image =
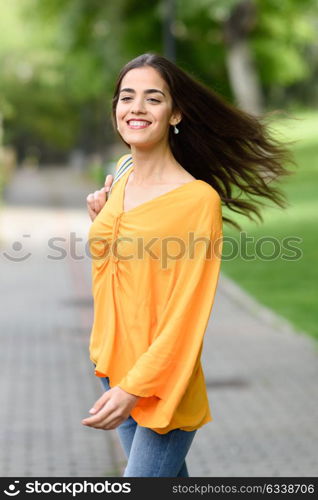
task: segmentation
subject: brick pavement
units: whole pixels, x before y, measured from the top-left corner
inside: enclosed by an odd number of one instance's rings
[[[89,225],[88,216],[84,217],[84,209],[76,209],[71,203],[73,191],[82,194],[88,189],[69,171],[67,175],[61,171],[47,171],[40,175],[33,171],[20,170],[6,193],[7,203],[0,214],[1,255],[0,259],[2,296],[0,332],[1,337],[0,364],[1,387],[0,426],[1,431],[0,456],[0,476],[70,476],[119,476],[122,468],[121,457],[116,455],[118,446],[114,441],[114,430],[108,433],[83,426],[81,421],[93,403],[102,393],[98,379],[94,376],[93,367],[88,357],[88,341],[93,312],[89,279],[90,263],[89,258],[76,260],[70,257],[69,246],[69,236],[72,231],[83,237]],[[54,245],[66,250],[67,256],[61,259],[61,251],[53,250],[48,243],[51,237],[65,238]],[[78,254],[83,253],[79,245]]]
[[[92,304],[90,292],[90,260],[70,257],[56,260],[47,257],[60,255],[47,246],[52,235],[66,238],[58,246],[68,247],[70,232],[84,239],[78,244],[76,256],[84,255],[83,246],[90,222],[84,207],[86,194],[95,188],[73,171],[49,169],[40,174],[21,169],[6,193],[7,206],[0,212],[0,257],[2,296],[1,327],[1,351],[0,476],[117,476],[122,474],[125,460],[115,431],[100,431],[83,427],[80,422],[101,391],[88,358],[88,337],[92,319]],[[203,361],[213,421],[198,430],[187,458],[190,475],[211,477],[268,476],[317,476],[318,468],[317,438],[318,434],[317,343],[259,305],[221,273],[216,299],[204,342]],[[4,256],[4,250],[14,258],[31,251],[29,259],[17,263]],[[11,248],[14,240],[24,244],[22,250]]]
[[[278,477],[317,476],[318,470],[318,388],[316,382],[318,374],[318,344],[305,334],[293,330],[292,326],[258,304],[222,274],[204,345],[203,364],[207,384],[211,410],[214,420],[198,431],[188,457],[190,474],[194,476],[251,477],[263,476]]]

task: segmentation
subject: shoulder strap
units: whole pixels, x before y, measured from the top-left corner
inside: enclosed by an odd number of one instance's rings
[[[111,192],[114,185],[126,172],[131,166],[133,162],[132,161],[132,155],[128,154],[129,155],[123,155],[118,162],[118,167],[116,171],[114,179],[110,189],[109,194],[109,196]]]

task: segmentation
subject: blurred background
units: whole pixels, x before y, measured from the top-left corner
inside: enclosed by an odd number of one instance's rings
[[[224,245],[221,286],[215,308],[211,351],[216,365],[206,369],[211,400],[222,414],[219,422],[225,422],[229,402],[216,376],[220,372],[233,390],[233,406],[239,379],[251,358],[261,359],[264,345],[255,334],[259,329],[271,346],[267,352],[274,363],[266,365],[266,376],[287,357],[283,369],[294,373],[301,393],[307,366],[310,381],[316,368],[316,347],[308,350],[307,338],[315,347],[318,336],[317,299],[318,268],[317,263],[318,97],[318,0],[119,0],[112,2],[97,0],[2,0],[0,8],[0,223],[2,306],[0,325],[3,347],[1,357],[4,401],[2,417],[7,425],[3,444],[2,475],[119,475],[124,461],[114,433],[104,433],[108,444],[102,443],[98,432],[80,426],[80,421],[101,391],[89,367],[87,348],[93,313],[90,291],[90,263],[85,252],[85,243],[90,222],[86,213],[86,195],[103,186],[107,173],[113,173],[118,156],[128,151],[111,128],[111,100],[115,79],[124,63],[142,53],[154,51],[166,56],[239,107],[257,115],[278,110],[270,129],[272,134],[283,141],[293,140],[292,150],[298,167],[294,175],[279,183],[290,204],[286,210],[271,206],[263,209],[263,223],[251,221],[234,213],[227,214],[239,222],[246,233],[253,238],[251,254],[258,238],[274,237],[279,249],[270,240],[262,243],[262,257],[247,260],[240,251],[231,259],[231,246]],[[265,440],[258,441],[259,456],[252,453],[239,462],[244,468],[239,470],[222,453],[226,433],[212,437],[220,454],[217,460],[212,452],[194,446],[189,459],[197,475],[261,475],[293,475],[297,469],[277,451],[281,463],[266,454]],[[233,459],[246,444],[246,436],[233,435],[229,445]],[[242,245],[238,231],[224,225],[224,233]],[[246,339],[241,361],[235,373],[236,351]],[[280,429],[286,427],[287,407],[281,407]],[[251,398],[264,419],[264,410],[251,388]],[[317,465],[317,452],[298,473]],[[222,344],[225,330],[232,334],[235,326],[238,335]],[[293,253],[285,243],[291,237],[299,252]],[[293,333],[279,336],[280,350],[275,342],[279,328]],[[11,411],[13,393],[17,410],[13,422]],[[281,449],[282,455],[291,436],[285,436]],[[318,414],[315,406],[310,408],[312,416]],[[68,452],[60,453],[67,440]],[[310,400],[306,399],[296,407],[303,407]],[[77,378],[82,392],[74,386]],[[17,386],[17,376],[25,385]],[[107,456],[103,469],[100,459]],[[214,468],[207,466],[207,455]],[[242,304],[248,308],[242,316]]]

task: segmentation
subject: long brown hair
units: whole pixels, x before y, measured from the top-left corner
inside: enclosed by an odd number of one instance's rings
[[[132,69],[147,66],[156,69],[168,85],[173,103],[173,111],[178,110],[182,113],[182,119],[178,126],[180,133],[175,135],[171,126],[169,132],[169,144],[174,157],[191,175],[208,183],[219,193],[223,205],[252,219],[250,212],[254,212],[263,221],[257,204],[264,205],[259,199],[250,201],[239,199],[242,194],[268,198],[284,209],[288,204],[284,194],[277,187],[269,186],[269,182],[281,176],[293,174],[285,167],[286,163],[295,164],[289,150],[276,139],[270,136],[265,120],[271,113],[259,118],[241,110],[226,101],[214,91],[197,81],[183,70],[164,57],[154,53],[145,53],[128,62],[119,73],[114,92],[112,103],[112,121],[116,132],[116,110],[121,82],[126,73]],[[223,216],[223,220],[240,230],[241,228],[235,221]],[[232,193],[233,189],[238,190],[237,196]]]

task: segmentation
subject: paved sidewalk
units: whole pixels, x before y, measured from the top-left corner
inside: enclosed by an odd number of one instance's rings
[[[79,257],[86,254],[84,245],[90,223],[85,207],[87,194],[96,186],[89,186],[79,178],[76,172],[51,169],[39,174],[30,170],[20,170],[5,195],[7,204],[0,212],[0,232],[1,304],[0,328],[1,342],[0,358],[1,394],[0,419],[0,476],[120,476],[122,469],[122,456],[117,455],[118,446],[114,431],[106,432],[85,427],[81,422],[94,402],[103,393],[99,381],[95,376],[88,354],[88,342],[93,316],[90,276],[90,259]],[[70,250],[70,233],[83,240]],[[63,238],[53,242],[49,238]]]
[[[289,324],[255,302],[231,281],[222,275],[205,342],[203,362],[213,420],[198,432],[189,454],[189,467],[191,475],[214,477],[255,477],[262,476],[277,477],[318,476],[318,384],[318,344],[304,334],[294,331]]]
[[[85,196],[94,189],[73,170],[47,169],[40,173],[20,169],[6,194],[7,205],[0,211],[0,257],[2,300],[0,323],[1,349],[0,476],[120,476],[126,463],[115,431],[101,431],[83,427],[80,422],[102,391],[88,357],[88,340],[93,317],[89,258],[85,256],[85,243],[90,222],[85,209]],[[257,304],[222,274],[204,345],[203,362],[213,420],[198,431],[187,458],[190,475],[211,477],[268,476],[318,476],[318,385],[318,345],[303,333],[293,331],[290,325]],[[54,242],[57,251],[48,240],[53,237],[65,238]],[[74,243],[74,237],[83,239]],[[62,259],[61,248],[66,250]],[[70,250],[70,235],[73,245]]]

